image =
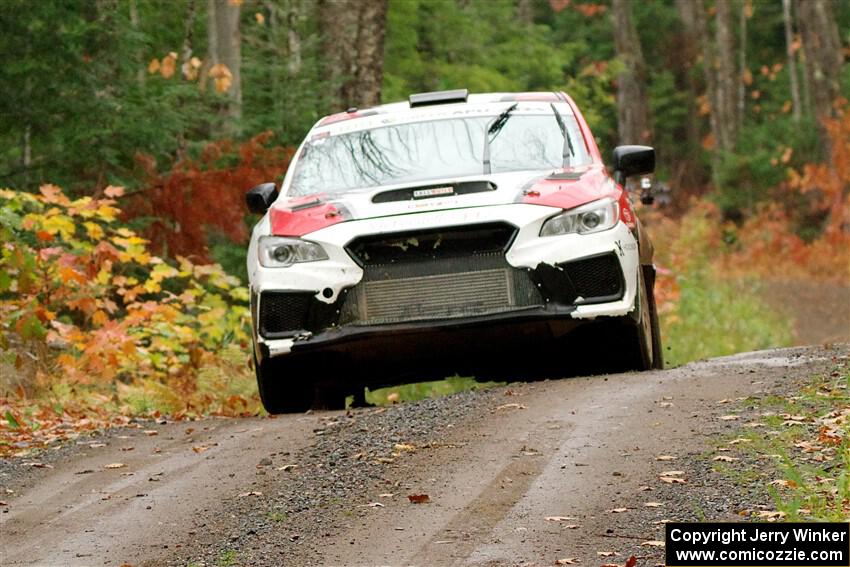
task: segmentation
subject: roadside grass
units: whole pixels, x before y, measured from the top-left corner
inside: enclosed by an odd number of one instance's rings
[[[662,336],[667,367],[674,367],[696,360],[762,349],[789,346],[793,343],[792,322],[787,316],[777,312],[762,301],[757,281],[727,281],[708,270],[698,269],[679,277],[680,295],[675,310],[661,316]]]
[[[397,386],[382,388],[366,392],[366,401],[370,404],[380,406],[390,405],[394,403],[419,401],[425,399],[449,395],[465,391],[482,389],[504,385],[504,382],[478,382],[472,377],[453,376],[442,380],[422,382]]]
[[[231,549],[226,549],[220,552],[216,560],[216,567],[230,567],[237,564],[237,554],[235,550]]]
[[[753,519],[791,521],[847,521],[850,516],[850,391],[850,362],[845,359],[836,361],[828,372],[813,376],[793,395],[786,398],[767,396],[761,399],[749,398],[743,402],[758,416],[754,421],[717,445],[724,455],[733,456],[734,462],[715,462],[715,469],[743,487],[758,482],[766,484],[776,507],[773,511],[751,511]]]

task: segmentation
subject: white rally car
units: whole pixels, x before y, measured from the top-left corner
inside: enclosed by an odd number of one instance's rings
[[[317,122],[297,151],[281,185],[266,183],[248,191],[248,209],[263,215],[253,230],[247,257],[251,296],[255,365],[262,402],[270,414],[309,409],[317,392],[332,403],[341,403],[345,393],[394,382],[467,371],[520,373],[545,361],[564,374],[584,360],[595,368],[661,368],[662,358],[653,294],[652,247],[633,211],[625,184],[626,177],[651,173],[655,164],[654,149],[642,146],[616,147],[610,176],[591,133],[575,103],[564,93],[469,94],[461,90],[412,95],[409,101],[331,115]]]

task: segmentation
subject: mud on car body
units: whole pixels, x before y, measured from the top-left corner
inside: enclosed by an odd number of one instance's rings
[[[545,358],[567,369],[583,352],[564,355],[570,345],[580,344],[580,330],[604,347],[599,364],[617,360],[622,367],[649,369],[663,365],[653,295],[652,247],[632,209],[625,178],[653,172],[655,160],[653,148],[623,145],[614,151],[611,175],[606,169],[591,132],[574,102],[564,93],[500,93],[469,95],[464,90],[412,95],[407,102],[339,113],[319,120],[298,149],[280,187],[269,182],[248,191],[248,208],[263,215],[253,230],[247,260],[250,281],[255,363],[260,394],[267,411],[275,413],[308,409],[317,393],[333,405],[341,403],[346,392],[423,376],[430,368],[461,371],[470,360],[489,360],[504,371],[512,361],[531,366]]]

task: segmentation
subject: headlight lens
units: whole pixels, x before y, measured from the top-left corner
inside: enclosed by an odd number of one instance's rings
[[[266,236],[259,239],[258,250],[260,264],[265,267],[287,267],[296,263],[317,261],[329,259],[327,254],[319,244],[294,238]]]
[[[540,236],[547,236],[562,235],[572,233],[587,234],[606,230],[615,226],[619,219],[619,204],[612,199],[606,198],[562,213],[547,220],[543,225],[540,232]]]

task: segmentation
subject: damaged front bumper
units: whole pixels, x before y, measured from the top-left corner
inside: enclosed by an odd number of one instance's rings
[[[309,235],[307,239],[322,244],[330,259],[278,270],[252,266],[252,311],[257,356],[263,358],[324,349],[348,350],[347,345],[381,342],[382,336],[416,336],[477,329],[489,333],[516,325],[564,333],[586,319],[626,316],[633,311],[639,261],[637,243],[630,229],[622,223],[607,231],[585,235],[539,236],[541,224],[554,213],[552,208],[519,204],[419,214],[389,219],[375,219],[342,223]],[[456,254],[407,263],[381,257],[394,247],[374,248],[369,235],[384,235],[405,234],[401,242],[415,243],[419,250],[449,249]],[[476,252],[464,257],[461,247],[475,242]],[[399,249],[396,254],[403,260],[419,252]],[[451,231],[476,231],[457,238]],[[366,239],[366,245],[353,250],[352,246]],[[466,304],[475,306],[466,312],[462,307]],[[419,298],[417,292],[430,296]]]

